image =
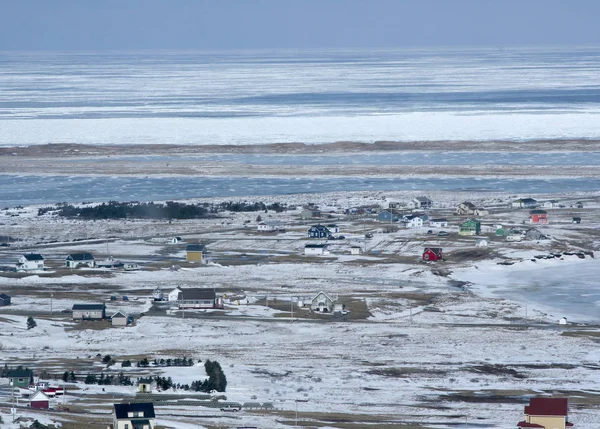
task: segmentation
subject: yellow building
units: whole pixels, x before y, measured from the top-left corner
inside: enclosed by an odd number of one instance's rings
[[[186,249],[186,260],[189,262],[203,262],[204,256],[206,252],[206,247],[201,244],[189,244]]]
[[[568,422],[568,398],[530,398],[530,404],[524,408],[525,420],[518,423],[517,428],[524,429],[528,428],[547,429],[566,429],[574,427],[572,423]]]

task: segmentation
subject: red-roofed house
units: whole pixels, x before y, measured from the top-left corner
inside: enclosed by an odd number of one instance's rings
[[[530,404],[524,408],[525,420],[518,423],[516,428],[561,429],[573,428],[573,424],[568,421],[568,398],[530,398]]]

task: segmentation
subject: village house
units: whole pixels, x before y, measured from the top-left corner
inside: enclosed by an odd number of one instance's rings
[[[183,290],[179,287],[175,287],[171,292],[169,292],[167,296],[167,300],[171,302],[173,301],[177,301],[179,297],[179,295],[182,291]]]
[[[521,199],[518,199],[512,202],[512,204],[511,204],[513,208],[532,208],[532,209],[537,207],[537,202],[535,199],[531,198],[525,198]]]
[[[191,262],[203,262],[206,253],[206,249],[205,245],[201,244],[188,244],[186,248],[186,261]]]
[[[478,235],[481,231],[481,225],[479,220],[475,219],[469,219],[461,224],[460,227],[459,231],[459,235]]]
[[[525,237],[525,231],[523,231],[519,229],[511,229],[505,233],[505,235],[506,241],[511,242],[522,242]]]
[[[447,219],[443,218],[432,218],[431,220],[430,218],[429,225],[432,227],[446,227],[448,226],[448,222]]]
[[[336,224],[329,224],[325,226],[327,227],[327,228],[332,234],[335,233],[339,233],[340,231],[339,226]]]
[[[84,266],[91,268],[95,267],[95,260],[92,254],[87,252],[82,253],[75,253],[69,254],[66,258],[66,267],[72,269]]]
[[[38,390],[29,397],[29,404],[30,408],[35,409],[49,409],[49,398],[42,390]]]
[[[543,210],[535,209],[537,210],[532,210],[529,212],[530,216],[530,223],[535,224],[546,224],[548,223],[547,212]]]
[[[216,290],[213,288],[185,288],[187,289],[182,289],[177,298],[179,309],[223,309],[223,302],[222,298],[216,296]]]
[[[543,202],[541,205],[541,207],[548,208],[552,208],[559,207],[560,204],[558,200],[550,200]]]
[[[104,320],[106,317],[106,307],[104,303],[100,304],[74,304],[72,307],[72,320]]]
[[[412,207],[416,209],[429,209],[432,207],[433,203],[428,197],[423,196],[419,196],[411,200],[410,205]]]
[[[16,266],[17,271],[33,271],[44,270],[44,260],[43,256],[39,254],[29,253],[30,254],[25,254],[20,257],[18,262]]]
[[[9,384],[14,388],[27,388],[33,381],[34,374],[32,370],[20,367],[16,369],[12,369],[7,372],[7,377],[9,380]]]
[[[461,215],[474,215],[477,208],[473,203],[466,201],[459,204],[456,210],[456,214]]]
[[[320,256],[329,255],[328,245],[326,244],[306,244],[304,248],[304,255],[311,256]]]
[[[300,216],[303,219],[308,219],[321,218],[322,215],[320,210],[316,209],[308,208],[306,208],[301,211]]]
[[[418,215],[404,215],[402,219],[403,223],[406,228],[418,228],[423,227],[424,222],[422,217]]]
[[[331,233],[328,228],[322,225],[314,225],[309,228],[308,233],[308,238],[327,239],[331,236]]]
[[[260,232],[275,232],[280,230],[280,222],[276,221],[262,221],[257,224],[257,231]]]
[[[130,403],[114,404],[113,419],[113,424],[111,429],[155,429],[155,413],[153,403],[149,402],[147,403],[139,402],[137,403]]]
[[[572,428],[573,424],[568,421],[568,398],[530,398],[529,405],[524,407],[525,419],[517,424],[517,428],[560,429]]]
[[[7,306],[11,304],[11,297],[8,295],[4,293],[0,293],[0,307],[5,306]]]
[[[315,312],[324,313],[332,313],[334,306],[334,301],[330,296],[325,293],[321,291],[316,296],[312,298],[310,306],[311,311]]]
[[[154,391],[156,387],[156,382],[153,378],[149,377],[151,378],[140,378],[137,383],[137,392],[144,393],[152,393],[153,389]]]
[[[361,254],[362,248],[359,246],[352,246],[350,249],[351,256],[352,255],[359,255]]]
[[[422,260],[428,262],[439,261],[443,260],[443,253],[442,248],[436,248],[432,247],[430,248],[425,248],[423,253],[422,256]]]
[[[127,326],[131,317],[128,314],[123,311],[119,310],[111,316],[111,325],[114,326]]]
[[[400,221],[401,215],[397,210],[393,209],[388,209],[390,210],[383,210],[379,212],[377,217],[379,222],[391,223]]]

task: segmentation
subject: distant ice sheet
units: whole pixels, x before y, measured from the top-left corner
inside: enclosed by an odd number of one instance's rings
[[[487,112],[463,114],[446,112],[422,112],[385,115],[274,117],[180,118],[117,118],[95,119],[6,119],[0,121],[0,146],[33,145],[51,143],[121,144],[189,144],[194,145],[217,144],[236,144],[243,145],[296,142],[313,143],[327,143],[339,141],[352,141],[371,142],[384,140],[393,141],[486,140],[514,140],[600,138],[600,109],[578,113],[493,113]]]

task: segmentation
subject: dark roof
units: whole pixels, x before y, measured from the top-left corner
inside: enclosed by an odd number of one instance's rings
[[[544,429],[544,426],[537,424],[533,423],[529,423],[525,421],[522,421],[517,424],[517,428],[539,428]]]
[[[429,222],[447,222],[447,219],[445,218],[434,218],[429,220],[431,221]]]
[[[186,251],[191,252],[189,251],[196,252],[205,252],[206,250],[206,249],[205,245],[201,244],[188,244],[186,248]]]
[[[327,247],[327,244],[307,244],[306,243],[305,248],[323,248]]]
[[[543,210],[535,209],[537,210],[531,210],[529,213],[533,215],[534,214],[547,214],[547,212]]]
[[[0,299],[6,300],[4,299],[10,299],[11,297],[9,295],[2,293],[0,293]]]
[[[154,379],[152,378],[141,378],[138,380],[138,384],[152,384],[154,381]]]
[[[12,369],[8,371],[7,376],[7,377],[12,378],[17,378],[32,377],[33,375],[33,371],[29,369]]]
[[[216,293],[214,288],[187,288],[189,289],[184,289],[178,294],[178,298],[186,300],[199,299],[215,299]]]
[[[326,226],[322,225],[314,225],[309,228],[309,231],[313,230],[317,230],[322,231],[329,232],[328,228]]]
[[[94,258],[92,254],[87,252],[83,253],[72,253],[67,256],[67,259],[70,259],[74,261],[83,261],[94,260]]]
[[[72,308],[72,310],[104,310],[106,307],[104,303],[100,304],[74,304]]]
[[[542,416],[567,416],[568,404],[568,398],[530,398],[530,404],[525,407],[525,415]]]
[[[143,417],[147,419],[150,418],[155,418],[155,414],[154,410],[153,403],[126,403],[122,404],[114,404],[114,409],[115,415],[117,419],[128,419],[128,412],[143,412]]]
[[[469,208],[474,210],[474,209],[478,208],[472,203],[467,201],[463,202],[460,204],[463,205]]]
[[[31,254],[27,254],[23,255],[27,261],[35,261],[44,260],[44,258],[39,254],[29,253]]]

